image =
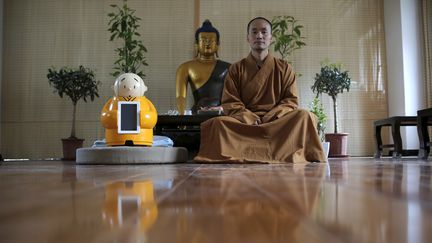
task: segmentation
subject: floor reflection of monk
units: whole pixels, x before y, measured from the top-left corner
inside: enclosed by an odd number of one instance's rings
[[[164,208],[160,223],[164,228],[155,230],[174,229],[170,234],[164,234],[159,240],[163,242],[198,242],[202,243],[219,242],[323,242],[319,238],[321,229],[311,220],[313,212],[319,209],[319,196],[325,170],[325,164],[293,164],[292,166],[274,167],[255,165],[253,170],[239,168],[201,169],[180,188],[175,193],[175,199],[166,200],[159,206]]]
[[[217,59],[217,53],[220,42],[220,38],[218,30],[214,28],[209,20],[206,20],[200,28],[195,32],[195,37],[197,52],[197,57],[193,60],[185,62],[178,67],[176,75],[176,90],[177,108],[180,114],[184,115],[186,106],[187,87],[189,83],[194,97],[194,104],[192,108],[193,113],[195,113],[199,110],[216,110],[220,109],[222,91],[226,74],[230,64],[226,62]]]
[[[226,236],[236,236],[224,242],[320,242],[318,234],[314,234],[314,224],[310,224],[311,213],[319,206],[318,199],[325,168],[324,164],[295,164],[291,167],[274,167],[269,170],[248,171],[240,174],[234,169],[230,175],[222,176],[221,193],[226,196],[221,203],[224,214],[223,225]],[[243,232],[240,236],[237,232]]]

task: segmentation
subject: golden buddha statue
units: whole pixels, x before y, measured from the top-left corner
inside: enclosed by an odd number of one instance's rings
[[[179,114],[184,115],[185,111],[187,91],[188,84],[190,83],[194,98],[194,104],[191,111],[196,114],[198,110],[221,110],[221,97],[225,78],[230,64],[226,62],[217,59],[218,57],[217,53],[220,43],[218,30],[214,28],[209,20],[205,20],[200,28],[198,28],[195,34],[195,44],[197,52],[196,58],[193,60],[185,62],[178,67],[176,75],[176,93],[177,107]]]

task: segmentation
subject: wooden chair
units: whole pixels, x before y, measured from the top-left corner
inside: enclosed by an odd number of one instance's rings
[[[432,108],[426,108],[428,109],[418,110],[417,113],[417,128],[420,146],[418,157],[423,159],[427,159],[429,155],[430,151],[430,140],[428,132],[428,126],[431,125],[432,121]]]
[[[374,156],[376,158],[380,158],[382,155],[383,148],[394,148],[392,156],[394,157],[398,157],[412,155],[417,155],[419,150],[411,150],[403,149],[401,136],[400,133],[400,126],[417,126],[417,116],[395,116],[384,119],[374,121],[374,125],[376,144],[376,152]],[[381,134],[381,128],[385,126],[391,126],[391,133],[393,138],[394,144],[383,144]]]
[[[432,126],[432,107],[427,109],[419,110],[417,112],[417,116],[395,116],[375,121],[374,120],[374,125],[376,144],[376,151],[374,157],[379,159],[382,155],[383,148],[394,148],[392,156],[395,157],[407,156],[409,155],[413,156],[417,155],[419,158],[426,159],[428,158],[430,151],[430,140],[428,132],[428,126]],[[413,150],[403,149],[401,136],[400,133],[400,126],[417,126],[418,135],[419,141],[419,150]],[[390,126],[394,144],[383,144],[381,136],[381,128],[385,126]]]

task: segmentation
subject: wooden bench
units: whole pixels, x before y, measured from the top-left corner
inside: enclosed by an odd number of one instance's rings
[[[376,144],[376,152],[374,156],[376,158],[380,158],[382,155],[383,148],[394,148],[392,156],[394,157],[398,157],[412,155],[418,155],[418,150],[404,150],[402,145],[402,141],[400,133],[400,126],[417,126],[417,116],[394,116],[384,119],[374,121],[374,125]],[[391,133],[393,138],[394,144],[383,144],[381,134],[381,128],[385,126],[391,126]]]

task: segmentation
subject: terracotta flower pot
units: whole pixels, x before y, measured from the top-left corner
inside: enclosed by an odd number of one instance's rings
[[[350,157],[347,153],[348,137],[348,133],[327,133],[329,134],[325,134],[325,141],[330,142],[330,146],[329,157]]]
[[[72,138],[67,138],[65,139],[61,139],[63,144],[63,160],[75,160],[76,156],[76,150],[83,147],[83,143],[84,139]]]

